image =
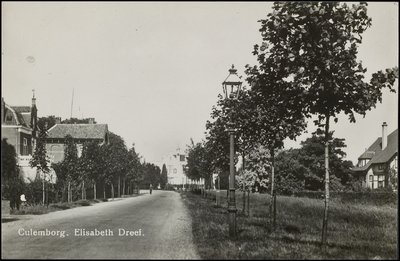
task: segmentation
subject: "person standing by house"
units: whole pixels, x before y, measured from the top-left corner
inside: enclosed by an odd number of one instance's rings
[[[153,188],[151,183],[150,186],[150,194],[152,194],[152,188]]]

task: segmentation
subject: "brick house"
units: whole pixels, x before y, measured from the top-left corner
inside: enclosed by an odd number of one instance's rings
[[[35,146],[35,142],[38,128],[37,125],[37,113],[36,100],[33,94],[32,106],[11,106],[5,103],[3,96],[2,99],[1,109],[2,123],[2,139],[6,138],[8,143],[14,146],[15,148],[18,159],[18,163],[22,172],[24,179],[29,182],[29,179],[34,179],[36,176],[36,168],[30,168],[29,161],[31,159]]]
[[[89,124],[60,124],[61,119],[56,117],[56,124],[49,129],[47,134],[46,143],[46,149],[48,154],[52,159],[53,163],[58,163],[63,159],[64,153],[64,148],[65,136],[71,135],[77,147],[78,151],[78,156],[80,156],[82,151],[83,145],[86,142],[94,141],[100,144],[107,143],[109,142],[108,124],[95,124],[93,118],[90,119]]]
[[[390,169],[394,168],[397,174],[398,168],[398,129],[397,129],[387,136],[387,125],[385,121],[382,126],[382,137],[377,138],[375,142],[358,158],[358,164],[353,169],[357,178],[363,182],[363,186],[374,189],[388,186],[390,181]]]

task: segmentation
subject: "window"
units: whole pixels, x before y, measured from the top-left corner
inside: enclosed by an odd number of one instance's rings
[[[383,175],[379,175],[378,178],[378,188],[384,188],[385,176]]]
[[[185,155],[180,155],[180,161],[185,161]]]
[[[25,138],[23,138],[23,154],[21,155],[28,155],[28,154],[27,139]]]
[[[11,115],[7,115],[6,118],[7,123],[8,122],[12,121],[12,116]]]
[[[378,167],[379,170],[383,170],[384,168],[384,164],[379,164]]]
[[[370,175],[369,178],[369,183],[371,188],[373,188],[373,175]]]

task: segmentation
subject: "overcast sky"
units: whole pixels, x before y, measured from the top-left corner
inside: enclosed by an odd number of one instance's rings
[[[259,19],[264,19],[271,10],[272,2],[76,2],[2,2],[2,96],[7,104],[14,106],[30,106],[34,88],[39,117],[54,115],[66,119],[71,117],[80,118],[94,118],[99,123],[108,123],[109,130],[122,137],[129,148],[135,143],[136,150],[147,162],[160,161],[165,155],[179,147],[184,151],[191,138],[197,143],[205,138],[205,125],[221,91],[221,83],[228,75],[233,63],[238,70],[238,74],[244,76],[245,64],[255,65],[257,59],[252,55],[253,45],[262,43]],[[368,69],[367,77],[379,70],[398,66],[398,2],[371,2],[368,7],[368,14],[372,19],[372,26],[364,34],[358,57]],[[367,113],[367,117],[356,116],[357,123],[350,123],[346,116],[340,117],[337,124],[330,124],[337,138],[345,138],[347,158],[355,163],[359,155],[381,135],[383,122],[387,122],[389,134],[398,127],[398,95],[384,91],[382,104]],[[316,129],[311,121],[308,126],[309,133],[298,137],[297,142],[285,141],[285,148],[296,147]],[[395,88],[398,92],[398,80]]]

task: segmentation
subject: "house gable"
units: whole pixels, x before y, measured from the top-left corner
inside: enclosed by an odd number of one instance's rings
[[[397,170],[398,139],[398,129],[397,129],[387,136],[384,136],[386,131],[385,127],[387,126],[385,122],[382,126],[383,126],[383,135],[379,138],[369,147],[367,151],[362,154],[358,159],[359,161],[357,166],[353,170],[357,176],[359,180],[363,182],[363,186],[369,187],[374,189],[376,188],[385,187],[389,185],[391,181],[389,168],[393,167]],[[382,146],[385,146],[383,150]],[[383,144],[386,143],[386,146]],[[385,141],[383,142],[383,138]]]
[[[366,172],[370,169],[373,164],[388,164],[391,160],[396,153],[397,155],[398,137],[398,128],[387,137],[388,141],[387,147],[382,151],[382,137],[378,138],[358,159],[360,161],[365,159],[370,160],[364,165],[355,167],[353,170],[357,172]]]

